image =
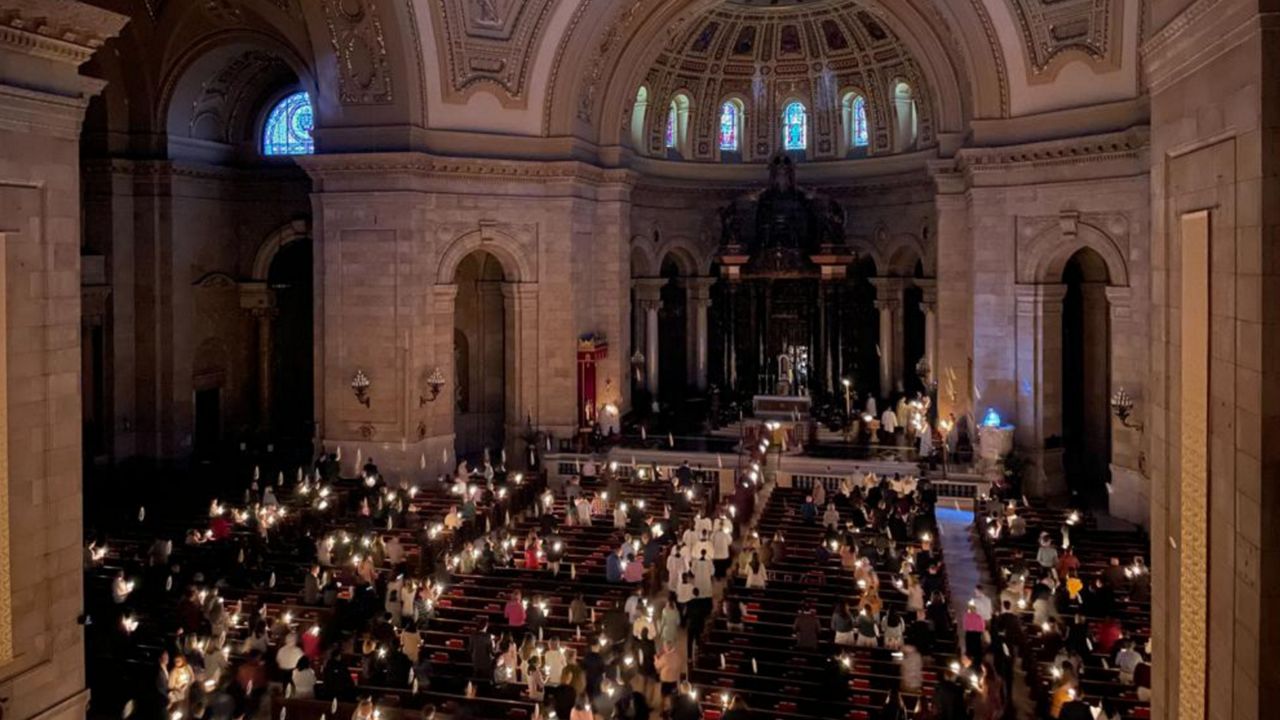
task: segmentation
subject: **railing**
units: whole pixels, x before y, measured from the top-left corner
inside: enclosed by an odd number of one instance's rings
[[[710,453],[692,453],[666,449],[636,449],[615,447],[597,456],[575,453],[559,453],[546,457],[550,479],[562,479],[581,474],[582,466],[591,458],[602,472],[606,465],[613,464],[619,477],[628,479],[634,477],[640,468],[661,473],[665,478],[685,461],[689,461],[695,479],[703,483],[716,483],[723,493],[732,492],[735,475],[741,470],[737,454],[729,457]],[[895,473],[907,476],[921,474],[917,463],[882,459],[863,460],[816,458],[798,455],[783,455],[771,469],[771,476],[779,487],[810,489],[821,483],[828,492],[836,492],[842,480],[848,477],[860,482],[865,474],[890,475]],[[927,473],[939,498],[971,501],[990,492],[990,483],[980,475],[972,474],[957,475],[940,472]]]

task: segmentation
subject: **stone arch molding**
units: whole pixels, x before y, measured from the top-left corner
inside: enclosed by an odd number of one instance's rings
[[[633,278],[654,276],[657,271],[657,258],[650,248],[652,244],[647,237],[640,235],[634,235],[631,241],[630,264]]]
[[[1112,235],[1095,225],[1092,218],[1087,221],[1076,211],[1064,212],[1054,221],[1035,234],[1023,250],[1020,242],[1017,270],[1019,284],[1055,284],[1061,282],[1062,273],[1069,259],[1081,249],[1088,248],[1096,252],[1104,261],[1108,274],[1108,285],[1118,287],[1129,287],[1129,274],[1123,248]]]
[[[448,243],[439,261],[436,283],[444,285],[454,284],[458,267],[467,256],[478,250],[488,252],[497,258],[503,269],[506,281],[514,283],[531,283],[537,280],[530,251],[520,240],[491,223],[481,222],[480,227],[461,234]]]
[[[251,279],[259,281],[267,281],[271,265],[279,251],[287,244],[310,237],[310,229],[306,220],[298,219],[287,223],[274,231],[266,238],[256,254],[252,268]]]
[[[652,255],[657,260],[652,266],[652,275],[657,275],[661,273],[662,263],[669,258],[675,263],[682,277],[688,277],[709,274],[711,258],[704,253],[699,251],[694,244],[683,238],[672,238],[663,241]]]

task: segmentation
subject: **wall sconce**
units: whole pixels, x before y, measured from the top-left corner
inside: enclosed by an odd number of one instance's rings
[[[1111,398],[1111,408],[1113,413],[1120,421],[1123,427],[1139,431],[1143,431],[1143,424],[1129,421],[1134,405],[1134,400],[1122,386]]]
[[[419,400],[420,407],[424,406],[429,402],[435,401],[438,397],[445,383],[445,379],[442,372],[439,367],[435,367],[426,380],[429,395],[420,395]]]
[[[368,393],[371,383],[368,377],[362,369],[358,369],[353,377],[351,381],[351,388],[357,400],[367,408],[371,406],[371,401]]]

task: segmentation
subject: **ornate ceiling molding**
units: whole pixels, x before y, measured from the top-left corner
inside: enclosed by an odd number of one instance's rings
[[[345,105],[365,105],[388,104],[393,101],[393,87],[386,40],[378,13],[376,0],[320,0],[333,50],[338,62],[338,93],[340,102]]]
[[[1028,80],[1033,83],[1051,82],[1063,64],[1075,57],[1083,56],[1096,65],[1107,68],[1119,67],[1121,50],[1119,41],[1124,12],[1123,0],[1005,0],[1019,23],[1028,65]]]
[[[257,109],[250,104],[258,98],[263,90],[274,84],[286,83],[293,74],[287,63],[277,55],[259,50],[249,50],[235,57],[215,75],[204,81],[200,94],[193,100],[190,118],[187,125],[189,135],[194,138],[229,143],[237,141],[248,115]]]
[[[430,4],[436,27],[441,29],[439,40],[446,50],[447,72],[446,101],[462,102],[477,90],[488,87],[506,107],[525,107],[528,75],[550,14],[556,4],[555,0],[439,0]]]
[[[60,62],[67,62],[77,65],[84,63],[108,39],[115,36],[127,21],[126,17],[79,2],[51,2],[47,0],[6,0],[4,7],[0,7],[0,45],[12,48],[24,53]]]
[[[1124,131],[1084,138],[1075,138],[1007,147],[983,148],[964,148],[957,153],[953,167],[955,171],[970,177],[982,173],[1007,174],[1010,170],[1031,167],[1041,168],[1063,165],[1092,164],[1115,160],[1139,160],[1150,146],[1149,130],[1143,127]]]
[[[642,153],[658,156],[664,152],[665,109],[678,92],[691,99],[688,149],[685,159],[714,161],[721,104],[729,97],[739,98],[744,106],[742,153],[744,161],[763,161],[779,148],[782,106],[792,98],[804,102],[808,112],[813,159],[835,159],[844,151],[841,135],[847,125],[842,116],[842,100],[848,92],[858,92],[867,102],[870,155],[903,151],[904,143],[897,135],[895,89],[900,81],[910,86],[916,121],[911,147],[929,147],[934,141],[933,95],[921,67],[885,18],[861,0],[828,0],[824,2],[776,7],[726,3],[668,24],[664,46],[643,78],[650,109],[644,118]]]
[[[483,180],[500,180],[575,181],[597,186],[611,185],[634,186],[638,176],[632,170],[616,168],[603,168],[573,160],[545,162],[457,158],[418,153],[360,153],[345,155],[338,154],[298,156],[295,161],[316,179],[324,179],[348,177],[377,177],[392,173],[423,177],[444,177]]]

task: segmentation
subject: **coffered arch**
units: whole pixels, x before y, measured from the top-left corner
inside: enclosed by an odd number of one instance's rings
[[[657,57],[689,34],[708,13],[725,4],[722,0],[638,0],[626,3],[604,3],[583,0],[568,35],[562,40],[552,72],[554,85],[545,110],[546,132],[551,135],[573,134],[597,140],[603,147],[618,144],[636,92]],[[885,25],[919,63],[921,75],[932,91],[931,106],[937,109],[936,127],[939,135],[962,134],[968,116],[1002,117],[1006,102],[1001,86],[1001,63],[987,37],[979,0],[969,3],[949,3],[945,12],[932,0],[909,0],[895,4],[876,0],[818,0],[813,3],[774,10],[778,12],[810,13],[845,5],[850,12],[863,11]],[[962,32],[953,24],[963,23]]]

